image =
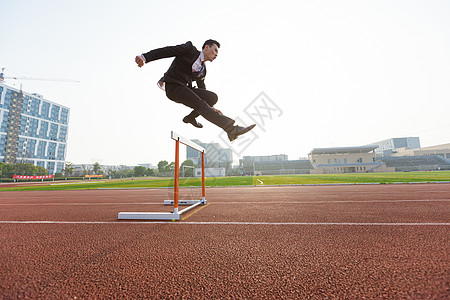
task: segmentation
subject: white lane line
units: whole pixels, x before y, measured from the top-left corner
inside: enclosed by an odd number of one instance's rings
[[[219,189],[226,189],[224,188],[217,187],[213,187],[210,189],[215,189],[214,191],[210,191],[216,195],[225,194],[227,195],[232,194],[242,194],[242,192],[236,190],[230,191],[222,191]],[[383,194],[388,195],[393,195],[391,194],[397,195],[402,192],[388,192],[368,191],[363,191],[365,195],[373,195],[371,194],[379,195]],[[414,191],[414,194],[421,193],[445,193],[450,194],[450,192],[446,191],[442,191],[438,190],[434,191],[424,190],[420,190],[418,191]],[[249,187],[254,189],[261,188],[274,188],[278,187],[282,188],[285,186],[270,186],[266,185],[262,186],[258,185],[257,186],[253,186]],[[320,191],[316,193],[314,194],[316,195],[336,195],[336,192],[328,192]],[[341,195],[350,194],[354,194],[355,192],[354,190],[350,190],[348,191],[339,191],[340,196]],[[362,191],[358,191],[358,193],[360,192]]]
[[[162,224],[193,225],[254,225],[277,226],[286,226],[290,225],[299,226],[375,226],[450,226],[450,223],[371,223],[329,222],[273,222],[275,223],[269,222],[179,222],[159,221],[143,222],[113,221],[0,221],[0,224],[78,224],[82,225],[101,224],[116,224],[125,225],[129,224],[144,225]]]
[[[211,202],[211,204],[319,204],[342,203],[385,203],[408,202],[449,202],[450,199],[419,199],[415,200],[372,200],[368,201],[346,200],[324,201],[259,201],[244,201],[240,202],[236,201],[232,202]],[[131,203],[121,202],[97,203],[92,203],[0,203],[0,206],[88,206],[111,205],[163,205],[163,202],[137,202]]]
[[[155,203],[148,202],[134,203],[118,202],[116,203],[8,203],[4,203],[0,204],[0,206],[89,206],[108,205],[163,205],[163,202],[153,202]]]
[[[316,204],[327,203],[325,204],[334,203],[384,203],[407,202],[449,202],[450,199],[419,199],[415,200],[371,200],[367,201],[347,200],[342,200],[320,201],[277,201],[265,201],[267,202],[259,201],[248,201],[236,202],[238,201],[232,202],[211,202],[211,204]]]

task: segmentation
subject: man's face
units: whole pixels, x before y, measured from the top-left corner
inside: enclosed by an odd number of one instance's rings
[[[204,49],[203,48],[204,57],[205,61],[212,61],[217,57],[219,48],[218,47],[216,44],[211,45],[213,46],[206,45]]]

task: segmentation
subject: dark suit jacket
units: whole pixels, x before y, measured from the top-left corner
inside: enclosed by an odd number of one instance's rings
[[[196,80],[198,88],[205,88],[204,79],[206,75],[206,67],[202,78],[193,78],[192,70],[192,66],[199,56],[201,52],[193,46],[192,42],[189,41],[184,44],[174,46],[170,46],[152,50],[144,54],[147,63],[151,61],[157,60],[162,58],[175,57],[171,65],[168,70],[164,75],[164,82],[169,83],[192,87],[192,79]]]

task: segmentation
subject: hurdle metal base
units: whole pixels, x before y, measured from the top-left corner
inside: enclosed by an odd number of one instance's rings
[[[146,212],[122,212],[118,214],[118,219],[127,220],[180,220],[181,218],[181,214],[179,213],[168,213],[162,212],[158,213]]]
[[[207,202],[205,198],[201,200],[183,200],[193,202],[189,204],[187,203],[181,204],[181,200],[178,205],[190,205],[190,206],[178,212],[178,208],[174,208],[174,212],[167,213],[169,212],[122,212],[118,213],[118,219],[121,220],[181,220],[182,214],[200,205],[206,205]],[[165,205],[167,201],[172,201],[172,205],[174,200],[165,200]]]
[[[179,200],[179,205],[192,205],[200,202],[202,205],[206,205],[207,203],[208,202],[204,199],[202,200]],[[174,200],[164,200],[164,205],[174,205]]]

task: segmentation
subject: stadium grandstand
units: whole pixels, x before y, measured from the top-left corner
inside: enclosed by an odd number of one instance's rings
[[[395,171],[403,172],[416,171],[425,171],[446,170],[450,170],[450,160],[448,160],[439,155],[429,155],[425,156],[414,156],[392,157],[381,157],[377,159],[386,164],[386,166],[391,168],[395,168]]]
[[[296,174],[322,174],[345,173],[393,172],[423,171],[438,170],[450,170],[450,144],[445,144],[422,148],[419,148],[420,144],[419,138],[414,137],[410,138],[395,138],[363,146],[347,147],[315,148],[309,153],[307,159],[289,160],[286,154],[262,156],[245,156],[239,162],[239,167],[242,175],[273,175]],[[396,147],[384,152],[384,155],[390,154],[381,158],[377,147],[385,142],[384,150],[391,144]],[[401,147],[407,145],[411,147]]]
[[[379,172],[383,172],[396,171],[392,168],[389,168],[382,162],[376,160],[375,149],[379,146],[375,145],[369,146],[345,147],[319,148],[314,148],[308,155],[310,161],[314,169],[309,172],[312,174],[322,174],[345,173],[356,173]]]
[[[450,160],[450,143],[446,144],[444,144],[426,147],[418,148],[399,148],[396,152],[391,154],[390,156],[400,157],[407,156],[421,156],[434,155],[438,155],[449,160]]]
[[[254,175],[272,175],[295,174],[309,174],[313,167],[309,160],[287,160],[283,161],[254,162]]]
[[[240,161],[240,167],[245,175],[270,175],[293,174],[309,174],[313,167],[309,160],[289,160],[287,155],[282,154],[280,155],[258,156],[244,156]]]

